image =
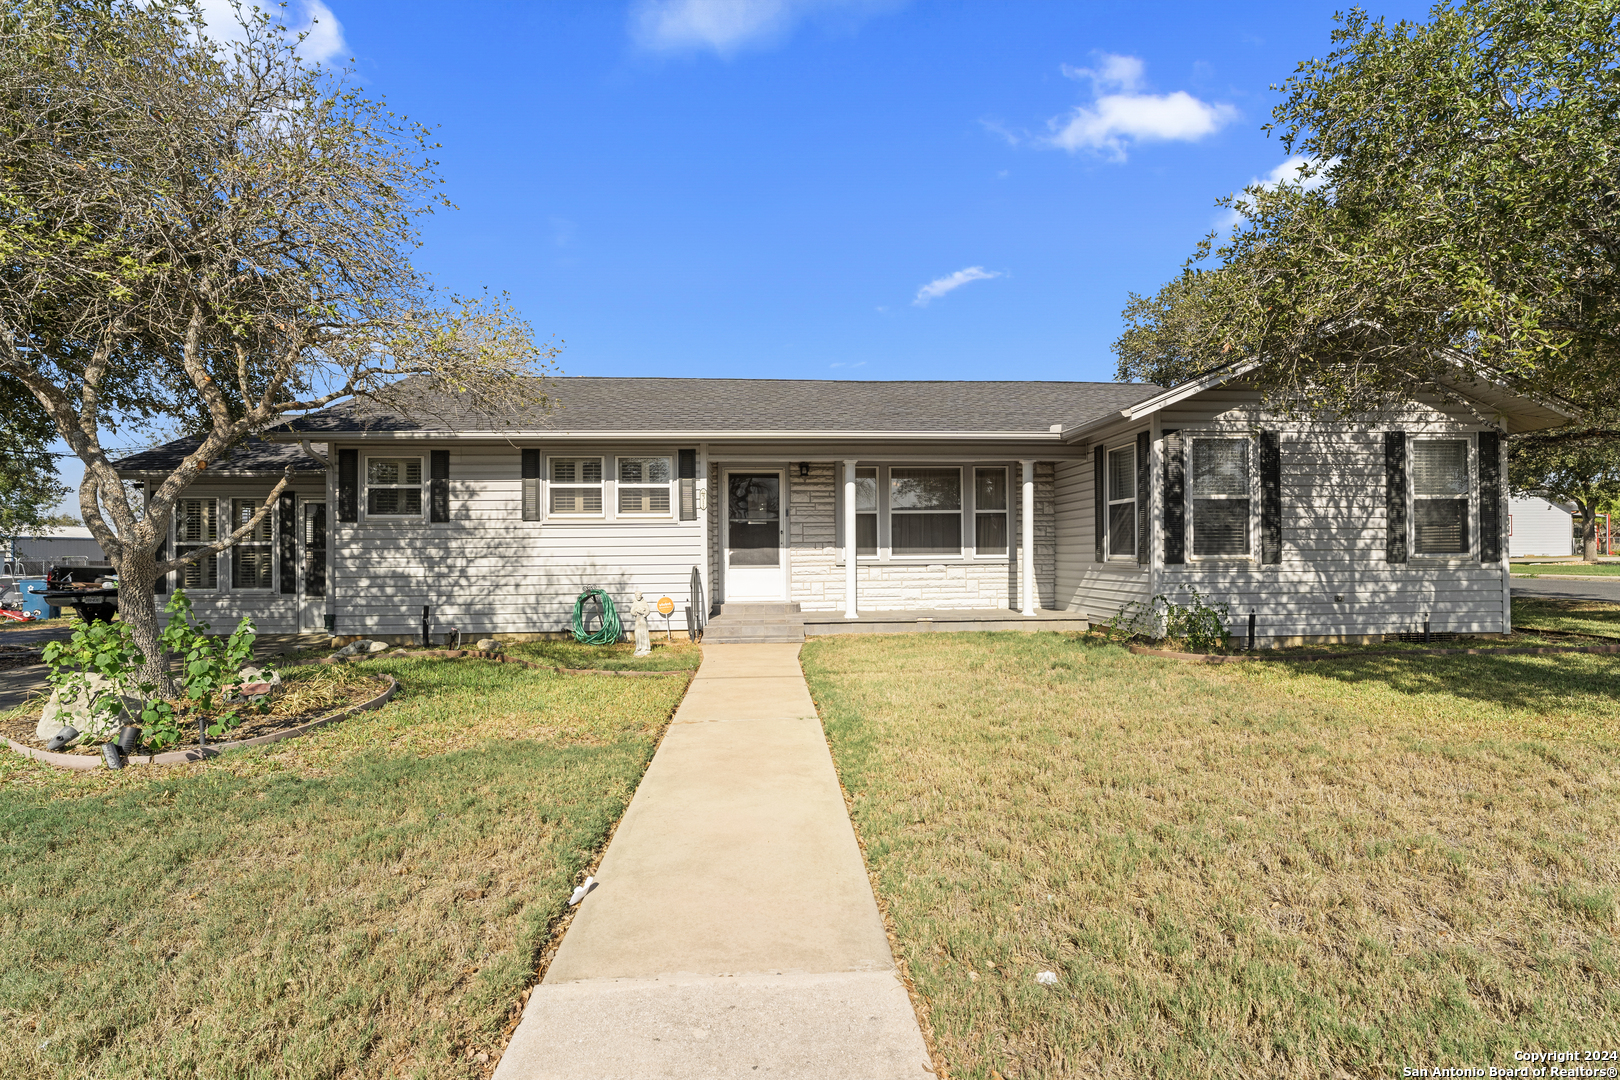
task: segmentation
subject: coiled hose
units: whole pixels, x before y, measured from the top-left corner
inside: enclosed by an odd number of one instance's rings
[[[610,597],[601,589],[589,587],[579,595],[574,606],[572,630],[577,641],[587,644],[600,645],[616,643],[621,639],[622,628],[614,605]],[[586,632],[586,604],[594,604],[601,614],[601,626],[593,632]]]

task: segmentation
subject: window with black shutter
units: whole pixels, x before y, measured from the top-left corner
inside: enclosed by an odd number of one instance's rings
[[[539,448],[526,448],[521,451],[521,476],[522,480],[521,511],[522,520],[537,521],[541,519],[541,475],[540,452]]]
[[[450,453],[446,450],[430,451],[430,493],[429,522],[446,522],[450,521],[449,506],[449,467]]]
[[[1163,432],[1164,468],[1163,532],[1164,560],[1167,565],[1177,565],[1186,563],[1185,506],[1185,480],[1184,439],[1177,429],[1168,429]]]

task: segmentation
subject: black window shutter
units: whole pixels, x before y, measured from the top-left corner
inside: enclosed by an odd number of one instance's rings
[[[1184,439],[1176,429],[1165,429],[1163,435],[1165,468],[1164,473],[1163,542],[1164,560],[1167,565],[1184,564],[1186,560],[1185,545],[1185,480]]]
[[[697,520],[695,492],[696,468],[696,449],[680,449],[678,455],[679,519],[683,521]]]
[[[1261,531],[1260,540],[1262,564],[1279,564],[1282,559],[1282,506],[1279,432],[1263,430],[1259,435],[1259,474],[1261,489]]]
[[[358,518],[357,509],[358,497],[358,449],[339,449],[337,457],[338,488],[337,493],[337,519],[342,522],[356,522]]]
[[[1150,539],[1148,531],[1150,496],[1150,468],[1151,434],[1145,431],[1138,434],[1136,441],[1136,454],[1137,482],[1136,487],[1137,503],[1136,507],[1137,517],[1138,563],[1148,565],[1150,549]]]
[[[295,495],[285,492],[279,497],[277,506],[279,533],[278,542],[279,546],[278,555],[280,580],[279,592],[283,594],[295,594],[297,587],[297,536]]]
[[[1502,553],[1501,520],[1501,469],[1500,436],[1497,432],[1481,432],[1478,437],[1480,505],[1480,559],[1484,564],[1500,561]]]
[[[169,574],[158,574],[154,583],[154,592],[161,594],[168,592],[168,580]],[[161,562],[167,558],[167,542],[165,541],[159,544],[154,554],[156,561]]]
[[[449,504],[449,462],[450,454],[448,450],[432,450],[430,454],[430,522],[446,522],[450,521]]]
[[[1105,488],[1105,448],[1099,445],[1094,452],[1094,513],[1095,561],[1100,563],[1105,561],[1107,494]]]
[[[1408,561],[1407,538],[1407,482],[1405,432],[1391,431],[1384,434],[1385,451],[1386,505],[1386,558],[1389,563],[1402,565]]]
[[[521,515],[523,520],[540,520],[540,451],[536,448],[526,448],[521,451],[522,496]]]

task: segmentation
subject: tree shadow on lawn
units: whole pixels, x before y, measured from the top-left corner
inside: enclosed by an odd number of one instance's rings
[[[1579,711],[1598,717],[1620,717],[1620,706],[1613,695],[1620,682],[1620,656],[1570,653],[1547,655],[1516,654],[1461,656],[1391,656],[1274,663],[1290,678],[1313,677],[1356,686],[1380,685],[1399,694],[1443,696],[1546,716],[1566,715]]]

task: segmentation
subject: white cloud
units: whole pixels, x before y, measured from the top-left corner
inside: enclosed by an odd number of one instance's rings
[[[1222,128],[1238,115],[1231,105],[1205,102],[1182,90],[1163,95],[1143,92],[1145,67],[1140,58],[1104,53],[1097,68],[1062,67],[1063,73],[1072,79],[1090,81],[1093,102],[1075,107],[1069,114],[1049,121],[1050,135],[1044,143],[1072,152],[1087,149],[1105,153],[1114,161],[1124,161],[1128,143],[1156,141],[1196,141]]]
[[[671,52],[706,49],[727,57],[745,48],[772,46],[784,38],[804,19],[829,16],[858,21],[869,15],[898,6],[904,0],[636,0],[631,9],[631,33],[637,44],[652,51]]]
[[[285,25],[288,36],[305,35],[298,51],[302,58],[313,63],[326,64],[343,59],[348,50],[341,24],[327,5],[320,0],[293,0],[284,7],[274,6],[268,12],[272,19]],[[243,41],[243,29],[235,6],[228,0],[202,0],[201,5],[209,36],[223,42]],[[248,0],[242,0],[242,15],[250,18],[258,11],[266,9]]]
[[[1274,190],[1286,183],[1296,185],[1305,191],[1314,191],[1328,184],[1328,171],[1338,159],[1331,159],[1325,163],[1320,163],[1304,155],[1295,154],[1286,159],[1269,172],[1265,178],[1255,177],[1248,186]],[[1239,197],[1235,205],[1225,209],[1216,222],[1217,228],[1224,232],[1232,231],[1246,216],[1247,201]],[[1312,169],[1311,175],[1301,176],[1302,171],[1308,167]]]
[[[991,279],[1003,276],[1001,271],[990,272],[979,266],[971,266],[934,280],[920,287],[912,304],[919,306],[927,306],[931,301],[974,281]]]

